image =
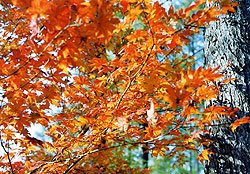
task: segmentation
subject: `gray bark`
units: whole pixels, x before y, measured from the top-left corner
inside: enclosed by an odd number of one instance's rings
[[[221,86],[221,92],[216,101],[213,101],[209,104],[227,106],[240,109],[237,113],[237,118],[241,118],[245,116],[250,116],[250,0],[235,0],[243,6],[237,8],[237,14],[231,13],[227,15],[220,16],[220,21],[212,22],[210,23],[205,32],[205,46],[204,50],[205,60],[205,65],[215,67],[220,66],[221,73],[225,74],[225,78],[237,78],[228,84],[226,84]],[[230,124],[233,120],[233,118],[229,119],[224,118],[220,121],[214,121],[213,124],[221,126],[212,126],[209,128],[210,134],[205,136],[215,142],[208,146],[214,154],[210,155],[210,162],[205,163],[205,174],[250,174],[250,128],[249,124],[238,127],[234,133],[231,131]]]

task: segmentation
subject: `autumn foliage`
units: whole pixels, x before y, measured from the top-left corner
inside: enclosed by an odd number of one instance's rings
[[[10,172],[32,173],[147,173],[150,169],[131,168],[126,160],[121,158],[124,148],[133,148],[141,145],[147,147],[148,151],[154,156],[176,157],[181,165],[186,150],[198,150],[201,145],[211,143],[200,134],[207,134],[206,128],[212,120],[219,119],[221,115],[228,116],[234,116],[237,110],[220,106],[213,106],[205,107],[204,102],[215,99],[219,92],[219,86],[213,83],[224,75],[217,73],[218,68],[199,68],[195,70],[191,68],[194,62],[193,57],[182,54],[182,46],[189,44],[191,36],[199,32],[199,27],[208,25],[210,21],[217,20],[218,15],[225,14],[229,11],[235,12],[234,7],[238,5],[224,0],[221,8],[215,7],[204,7],[205,0],[198,0],[186,9],[175,10],[172,5],[167,12],[158,1],[154,2],[150,0],[47,0],[1,0],[1,4],[0,79],[1,99],[0,103],[1,143],[4,153],[0,160],[0,168]],[[33,123],[38,123],[46,127],[46,135],[52,138],[50,142],[40,140],[30,135],[28,128]],[[209,149],[205,149],[198,157],[200,161],[208,160]],[[247,122],[247,118],[237,122],[232,126],[233,130],[239,125]],[[61,111],[51,115],[51,110],[57,108]],[[18,157],[19,161],[12,159]]]

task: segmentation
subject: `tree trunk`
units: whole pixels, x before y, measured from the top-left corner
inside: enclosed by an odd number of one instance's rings
[[[205,46],[204,50],[205,58],[205,65],[215,67],[220,66],[221,73],[225,74],[225,78],[235,78],[237,79],[221,86],[221,93],[216,101],[213,101],[209,104],[218,104],[240,109],[237,113],[237,118],[241,118],[245,116],[250,116],[250,0],[239,0],[235,1],[241,4],[241,6],[236,8],[238,13],[230,13],[227,15],[220,16],[220,21],[212,22],[210,24],[207,28],[205,34]],[[218,126],[212,126],[208,129],[211,133],[206,137],[214,141],[214,144],[209,145],[210,151],[214,152],[214,154],[210,155],[210,162],[205,163],[205,173],[208,174],[250,174],[250,128],[248,123],[236,129],[234,133],[231,131],[230,124],[230,120],[224,118],[220,121],[214,121],[213,124]],[[230,119],[232,123],[234,119]]]
[[[143,145],[142,148],[142,153],[143,167],[144,169],[148,168],[149,154],[148,147],[148,143],[147,143]],[[143,124],[143,128],[145,131],[147,126],[148,128],[148,124],[146,123]]]

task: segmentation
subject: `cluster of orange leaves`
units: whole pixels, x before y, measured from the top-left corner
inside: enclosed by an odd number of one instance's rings
[[[207,132],[206,128],[212,120],[219,119],[219,115],[234,116],[236,110],[220,106],[204,107],[204,102],[215,98],[218,94],[218,86],[212,83],[223,76],[211,68],[192,70],[190,61],[193,58],[186,55],[177,57],[172,55],[181,55],[182,47],[190,42],[190,37],[199,31],[199,27],[208,25],[210,21],[217,20],[218,15],[225,14],[229,11],[235,12],[234,7],[238,4],[227,1],[222,7],[200,8],[207,0],[198,0],[186,9],[174,10],[172,5],[167,12],[158,1],[154,2],[150,0],[49,0],[1,0],[1,40],[0,79],[1,99],[0,103],[1,147],[7,152],[0,158],[0,167],[6,171],[37,173],[135,173],[140,172],[140,168],[130,168],[128,161],[120,158],[124,152],[120,148],[134,147],[147,144],[149,150],[153,156],[166,156],[183,158],[185,150],[197,150],[203,144],[208,142],[199,135]],[[28,128],[35,123],[43,125],[46,129],[46,135],[51,138],[50,142],[40,140],[30,135]],[[200,160],[208,159],[209,150],[205,150],[200,156]],[[233,125],[233,130],[241,124],[246,122],[246,118]],[[60,111],[51,115],[51,110],[59,107]],[[139,27],[133,27],[140,21],[143,25]],[[16,161],[11,159],[18,156],[20,160]],[[8,142],[17,145],[9,147]],[[162,57],[165,61],[159,61],[158,57]],[[147,168],[144,173],[148,172]]]

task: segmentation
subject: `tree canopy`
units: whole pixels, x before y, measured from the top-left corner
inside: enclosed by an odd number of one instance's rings
[[[76,173],[82,172],[93,173],[139,173],[143,169],[130,167],[127,160],[122,158],[124,148],[133,148],[142,145],[151,156],[176,157],[179,166],[184,163],[183,159],[187,150],[199,151],[201,146],[212,142],[205,139],[202,135],[207,134],[206,128],[212,120],[219,119],[221,115],[234,116],[237,110],[228,107],[216,106],[205,107],[203,102],[216,99],[220,86],[234,79],[228,79],[218,84],[214,82],[224,75],[216,72],[219,68],[203,68],[193,69],[193,57],[182,53],[182,46],[190,44],[190,37],[199,32],[199,28],[208,25],[210,21],[218,20],[217,16],[231,12],[235,12],[234,6],[239,5],[228,0],[218,1],[222,7],[204,7],[207,0],[198,0],[187,8],[177,10],[171,6],[167,11],[158,1],[144,0],[50,0],[1,0],[1,5],[0,76],[1,102],[0,107],[1,137],[1,146],[5,152],[0,161],[0,167],[9,172]],[[52,141],[45,141],[32,137],[28,129],[32,123],[38,123],[46,127],[46,134]],[[198,157],[198,161],[209,160],[210,149],[204,149]],[[240,125],[250,121],[247,117],[239,120],[232,124],[233,131]],[[57,108],[61,110],[57,113],[51,114],[51,110]],[[143,172],[148,173],[151,169],[145,168]],[[18,156],[19,160],[12,159]],[[212,3],[216,0],[208,0]]]

